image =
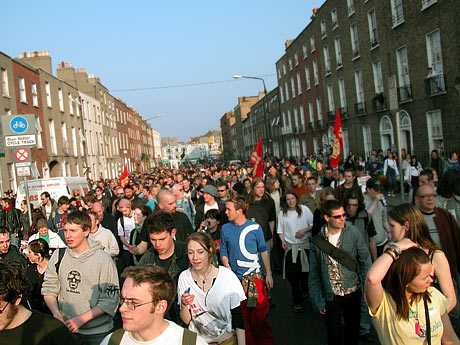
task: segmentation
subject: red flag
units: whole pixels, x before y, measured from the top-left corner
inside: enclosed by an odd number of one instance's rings
[[[329,164],[332,169],[337,168],[339,165],[340,160],[341,156],[341,152],[343,151],[343,145],[342,126],[341,113],[339,107],[336,111],[335,123],[334,128],[334,143],[332,149],[332,153],[330,157],[330,161]]]
[[[256,144],[255,148],[251,155],[250,159],[250,163],[254,166],[255,170],[255,177],[263,177],[264,173],[264,169],[263,150],[263,139],[259,139],[257,143]]]
[[[123,170],[119,178],[121,187],[125,187],[129,182],[129,176],[128,167],[125,165]]]

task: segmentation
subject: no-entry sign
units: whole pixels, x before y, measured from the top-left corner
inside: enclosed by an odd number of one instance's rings
[[[17,148],[15,152],[15,157],[17,162],[29,162],[31,158],[31,153],[29,149],[27,148]]]

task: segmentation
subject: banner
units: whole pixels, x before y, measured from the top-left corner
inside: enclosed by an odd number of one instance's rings
[[[255,177],[263,177],[264,173],[264,169],[263,150],[263,139],[259,139],[257,143],[256,144],[255,148],[251,155],[250,159],[250,163],[254,166]]]
[[[342,123],[340,110],[339,108],[336,110],[336,114],[334,128],[334,142],[332,148],[332,152],[330,158],[329,164],[332,169],[338,168],[340,162],[341,156],[343,149]]]
[[[128,186],[129,180],[129,176],[128,167],[125,165],[123,170],[119,178],[120,182],[120,185],[124,188],[127,184]]]

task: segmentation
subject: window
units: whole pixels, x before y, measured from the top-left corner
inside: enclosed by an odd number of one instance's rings
[[[51,94],[50,85],[48,81],[45,81],[45,91],[46,97],[47,107],[51,108],[52,106]]]
[[[397,25],[398,26],[404,22],[404,21],[403,0],[391,0],[391,8],[392,20],[393,27],[394,29]]]
[[[364,90],[362,72],[361,70],[357,70],[354,74],[355,83],[356,95],[356,113],[360,113],[364,112]]]
[[[40,120],[39,118],[36,119],[37,137],[37,148],[41,149],[42,147],[43,149],[42,132],[43,132],[42,129],[41,125]]]
[[[370,154],[372,150],[372,144],[371,127],[369,126],[363,126],[362,129],[363,140],[364,146],[365,157],[368,157]]]
[[[347,106],[347,102],[345,84],[344,79],[339,79],[338,81],[339,95],[340,101],[340,105],[342,109],[342,112],[346,112]]]
[[[279,68],[277,69],[278,79],[281,79],[282,75],[282,71],[281,68]]]
[[[19,85],[19,96],[20,102],[25,103],[27,103],[27,99],[25,85],[25,80],[24,78],[20,78],[18,79]]]
[[[319,85],[319,75],[317,63],[315,60],[313,63],[313,67],[314,81],[315,85]]]
[[[297,93],[299,96],[302,92],[301,81],[300,73],[298,73],[297,76]]]
[[[347,7],[348,15],[350,16],[354,14],[355,13],[354,0],[347,0]]]
[[[58,88],[58,98],[59,108],[60,112],[64,112],[64,107],[63,92],[62,88]]]
[[[294,61],[296,67],[299,63],[299,60],[298,55],[296,52],[294,55]]]
[[[368,22],[369,30],[370,44],[371,48],[378,46],[379,42],[377,28],[377,22],[375,9],[372,9],[372,10],[368,12]]]
[[[308,50],[306,45],[304,44],[302,47],[303,58],[306,59],[308,56]]]
[[[339,38],[336,38],[334,41],[335,53],[337,68],[341,67],[343,66],[342,57],[341,47],[341,43]]]
[[[284,93],[283,86],[281,85],[279,86],[280,100],[281,104],[285,103],[284,102]]]
[[[330,14],[331,16],[332,28],[333,30],[337,28],[338,27],[338,23],[337,10],[335,9],[333,9]]]
[[[292,60],[290,57],[288,61],[289,66],[289,70],[292,70],[293,68]]]
[[[37,84],[33,83],[31,87],[32,95],[32,104],[34,107],[38,107],[38,99]]]
[[[312,123],[314,122],[314,108],[312,103],[310,103],[312,102],[308,103],[309,117],[309,122]]]
[[[352,53],[353,59],[359,57],[360,53],[359,52],[359,43],[358,32],[358,28],[356,24],[352,24],[350,27],[350,35],[351,39]]]
[[[69,112],[72,116],[74,113],[74,108],[73,97],[71,93],[68,93],[68,98],[69,108]]]
[[[49,130],[51,149],[51,153],[54,155],[58,154],[57,153],[57,149],[56,132],[55,125],[53,120],[50,120],[49,123]]]
[[[293,99],[296,95],[295,84],[294,78],[292,76],[290,79],[291,86],[291,90],[292,91],[291,93]]]
[[[316,99],[317,116],[318,120],[322,120],[322,111],[321,102],[319,98]]]
[[[329,51],[328,46],[324,46],[326,47],[323,47],[323,51],[324,59],[325,69],[326,75],[332,74],[331,73],[331,64]]]
[[[285,83],[285,97],[286,101],[288,101],[290,96],[289,95],[289,88],[287,80]]]
[[[335,108],[335,104],[334,99],[333,89],[332,85],[328,85],[327,87],[328,105],[328,111],[330,112],[334,112]]]
[[[72,146],[73,154],[76,158],[78,155],[78,150],[77,141],[76,128],[74,127],[71,128],[72,140]]]
[[[428,66],[428,74],[426,78],[427,88],[429,95],[433,95],[437,93],[444,92],[446,89],[444,78],[443,70],[442,51],[441,45],[440,30],[436,30],[426,35],[427,56]]]
[[[324,20],[322,20],[320,25],[321,31],[321,35],[322,39],[326,38],[327,37],[326,28],[326,21]]]
[[[401,47],[396,52],[397,65],[398,81],[399,89],[400,101],[406,101],[412,97],[411,90],[411,86],[409,72],[408,60],[407,53],[407,47]]]
[[[62,142],[64,149],[67,149],[68,147],[67,127],[67,126],[65,122],[62,122],[61,125],[61,130]]]
[[[306,89],[308,90],[312,89],[311,88],[310,71],[308,67],[307,65],[305,68],[306,87]]]
[[[305,118],[303,106],[300,106],[299,109],[300,125],[302,129],[302,132],[305,128]]]
[[[314,37],[310,37],[310,44],[311,52],[314,52],[316,49]]]
[[[343,129],[342,133],[343,141],[343,151],[344,157],[347,157],[350,151],[349,130],[348,132],[348,129]]]
[[[435,110],[426,113],[427,123],[428,136],[429,140],[429,147],[430,151],[436,149],[440,151],[444,149],[443,131],[442,124],[442,115],[440,110]]]
[[[293,112],[294,120],[294,124],[295,122],[293,129],[295,134],[296,133],[299,131],[299,124],[298,113],[297,108],[294,108]]]
[[[1,87],[2,95],[5,97],[10,97],[9,88],[9,83],[7,70],[3,68],[0,69],[1,77]]]
[[[375,93],[378,94],[383,94],[384,92],[384,88],[382,70],[382,66],[381,62],[377,62],[372,64],[373,75],[374,81]]]
[[[422,10],[424,10],[431,6],[432,5],[438,2],[436,1],[438,0],[422,0]]]
[[[286,75],[287,71],[286,69],[286,65],[284,64],[282,65],[283,71],[283,75]]]

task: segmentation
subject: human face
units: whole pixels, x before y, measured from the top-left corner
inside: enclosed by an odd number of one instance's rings
[[[210,264],[212,258],[208,251],[198,242],[192,240],[188,242],[187,249],[187,253],[189,261],[191,264],[193,269],[197,271],[206,271]]]
[[[155,314],[157,307],[153,303],[149,303],[152,299],[150,283],[144,282],[138,285],[134,281],[132,278],[128,277],[124,282],[121,293],[122,298],[133,302],[137,304],[141,304],[146,303],[146,304],[138,306],[133,310],[130,310],[124,302],[119,309],[123,323],[124,330],[134,333],[141,334],[148,331],[152,326],[152,325],[159,316]]]
[[[290,193],[286,195],[286,202],[288,207],[291,208],[295,208],[297,205],[297,199],[295,195]]]
[[[420,271],[417,275],[407,286],[406,290],[410,293],[424,293],[431,285],[433,281],[434,271],[434,266],[430,263],[420,264],[419,267]]]
[[[176,200],[174,196],[170,195],[164,195],[158,205],[160,209],[166,212],[170,213],[174,213],[176,210]]]
[[[419,187],[420,187],[424,185],[433,185],[433,181],[428,178],[428,176],[424,175],[420,176],[419,175],[419,179],[418,181]]]
[[[352,217],[355,217],[357,214],[359,203],[357,199],[349,199],[348,201],[346,210],[348,215]]]
[[[160,256],[161,255],[162,255],[172,252],[174,247],[174,238],[176,231],[174,228],[170,234],[168,231],[164,231],[157,233],[153,233],[149,234],[150,241],[153,246]]]
[[[265,186],[263,182],[259,182],[254,188],[254,193],[257,198],[262,198],[264,196],[265,190]]]
[[[132,188],[125,188],[124,190],[124,194],[127,199],[131,199],[134,195],[134,192]]]
[[[301,178],[300,180],[299,176],[296,175],[292,177],[292,185],[295,187],[299,187],[301,184]]]
[[[329,215],[325,215],[325,219],[327,223],[328,228],[340,230],[344,228],[345,224],[345,215],[346,215],[344,210],[342,206],[338,209],[333,210],[332,209],[330,217]]]
[[[227,190],[226,186],[219,186],[217,189],[219,197],[221,198],[225,198],[227,193]]]
[[[417,193],[416,200],[417,200],[417,204],[421,210],[427,212],[431,212],[435,210],[436,204],[437,195],[435,191],[434,192],[434,188],[429,185],[425,185],[421,187],[420,186]]]
[[[8,233],[0,233],[0,255],[5,255],[8,253],[10,245],[10,238]]]
[[[45,196],[46,195],[41,195],[41,202],[43,206],[47,205],[49,200],[50,199]]]
[[[207,193],[203,193],[203,199],[206,204],[210,204],[214,203],[215,200],[213,196]]]
[[[348,185],[353,184],[354,178],[353,174],[350,172],[345,172],[344,176],[345,182]]]
[[[81,252],[88,248],[88,242],[87,238],[89,234],[89,230],[83,230],[81,225],[70,223],[66,223],[64,226],[64,234],[66,243],[69,248],[75,251]]]
[[[142,211],[138,208],[137,207],[134,211],[134,219],[136,224],[142,224],[145,219],[145,218],[142,213]]]
[[[238,217],[239,214],[237,210],[236,210],[233,202],[227,202],[226,205],[226,211],[225,211],[229,221],[235,221]]]
[[[99,223],[96,216],[92,214],[90,214],[91,224],[91,228],[90,233],[96,233],[98,229]]]
[[[70,205],[68,204],[63,204],[58,207],[60,208],[63,213],[64,211],[64,213],[68,211]]]
[[[311,179],[310,178],[307,182],[307,186],[310,192],[311,193],[315,192],[317,185],[315,180]]]
[[[94,203],[92,206],[92,211],[96,213],[98,218],[99,222],[102,222],[103,217],[103,213],[104,213],[102,205],[99,203]]]
[[[40,262],[42,258],[40,254],[37,254],[34,252],[29,248],[28,253],[28,257],[29,261],[33,264],[36,264]]]
[[[388,223],[389,225],[389,231],[390,237],[392,241],[397,242],[403,239],[406,235],[408,227],[406,225],[402,225],[394,220],[390,218],[389,219]]]
[[[131,210],[130,203],[125,201],[121,201],[119,204],[118,209],[122,214],[123,216],[128,217],[130,216],[131,212]]]
[[[46,236],[48,233],[48,228],[44,226],[43,226],[39,228],[38,227],[38,231],[39,235],[44,236]]]

